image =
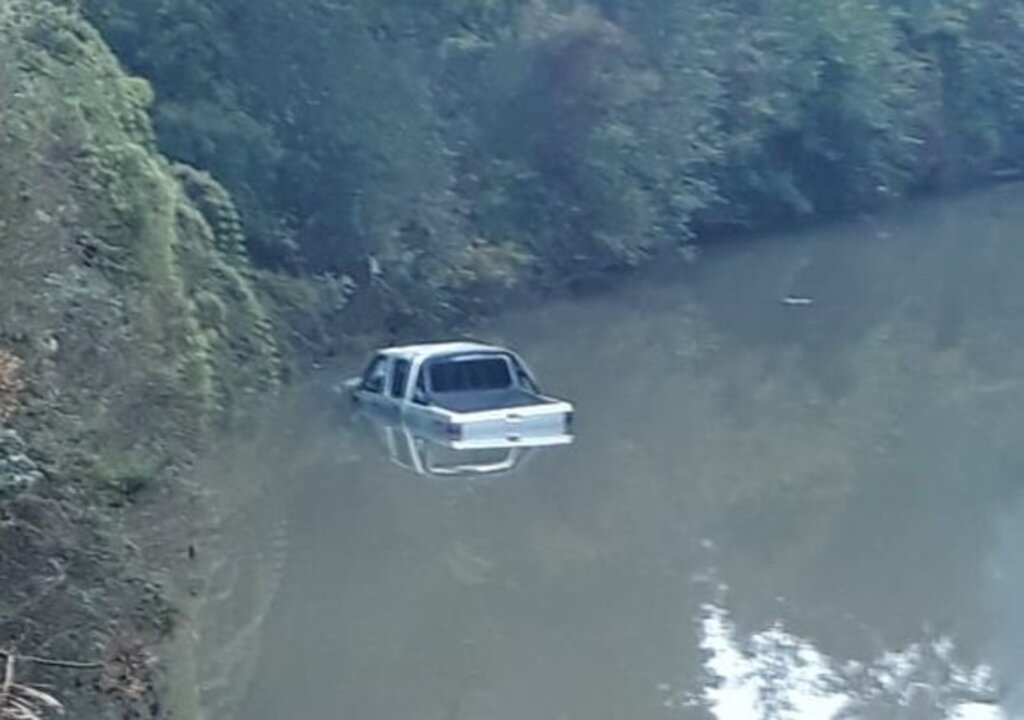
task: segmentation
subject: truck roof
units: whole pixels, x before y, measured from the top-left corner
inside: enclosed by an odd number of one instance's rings
[[[416,357],[465,352],[479,352],[483,351],[504,352],[501,348],[494,346],[472,341],[451,341],[447,342],[439,342],[390,347],[381,350],[382,354],[395,356]]]

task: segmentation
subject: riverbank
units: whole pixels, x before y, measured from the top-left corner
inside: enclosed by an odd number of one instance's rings
[[[162,646],[174,633],[178,612],[174,589],[188,572],[190,540],[203,516],[190,507],[198,497],[183,476],[208,437],[248,407],[253,396],[270,393],[281,383],[282,363],[267,312],[255,292],[249,264],[232,243],[231,204],[208,176],[169,162],[156,151],[147,112],[153,96],[147,83],[127,76],[95,30],[65,3],[11,1],[0,4],[0,437],[4,437],[0,475],[0,650],[14,657],[19,682],[51,685],[70,716],[83,718],[164,717]],[[82,664],[78,669],[29,662],[30,656]]]

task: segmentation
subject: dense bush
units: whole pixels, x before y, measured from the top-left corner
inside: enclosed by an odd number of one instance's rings
[[[112,456],[135,458],[146,467],[195,448],[205,433],[243,406],[248,394],[273,387],[280,375],[280,359],[269,315],[258,298],[234,206],[226,191],[207,174],[171,163],[157,153],[148,114],[154,96],[147,82],[126,76],[96,31],[70,8],[58,3],[11,0],[0,7],[0,345],[0,422],[13,409],[14,355],[20,357],[26,413],[19,423],[34,424],[52,439],[55,458],[74,453],[79,461]],[[47,437],[33,437],[37,444],[47,445]],[[88,472],[106,473],[99,465]]]
[[[427,5],[403,0],[85,0],[87,11],[129,66],[157,87],[156,120],[161,146],[168,154],[213,172],[231,191],[242,210],[249,252],[262,266],[286,272],[343,275],[368,293],[380,279],[393,291],[386,297],[436,309],[458,301],[472,265],[459,264],[472,253],[517,258],[497,272],[559,284],[598,270],[641,264],[652,250],[741,228],[749,230],[867,208],[913,192],[944,188],[1020,167],[1024,142],[1024,10],[1019,4],[990,0],[574,0],[447,0]],[[481,283],[476,292],[495,292],[505,285]]]

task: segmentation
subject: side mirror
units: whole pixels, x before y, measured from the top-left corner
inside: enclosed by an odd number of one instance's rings
[[[424,405],[424,406],[429,405],[429,400],[426,394],[423,390],[417,388],[414,392],[412,397],[412,401],[417,404]]]

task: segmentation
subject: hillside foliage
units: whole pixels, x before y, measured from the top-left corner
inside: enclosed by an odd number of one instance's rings
[[[250,393],[274,387],[280,375],[280,358],[269,315],[258,298],[233,204],[226,191],[208,175],[165,159],[158,153],[148,114],[154,96],[148,82],[127,76],[96,31],[73,10],[58,3],[11,0],[0,7],[0,349],[3,407],[12,407],[16,369],[21,403],[28,411],[19,424],[40,430],[37,439],[57,460],[72,456],[87,474],[113,479],[125,473],[142,472],[199,445],[202,435],[224,422]],[[98,457],[127,457],[124,468],[103,467]]]
[[[872,208],[911,193],[948,188],[1021,168],[1024,131],[1024,5],[998,0],[489,0],[416,3],[406,0],[84,0],[89,15],[131,69],[153,81],[157,91],[155,114],[160,145],[169,155],[210,171],[229,188],[242,210],[249,252],[260,266],[301,274],[344,276],[363,292],[386,284],[385,305],[435,310],[520,283],[561,286],[591,273],[641,264],[660,248]]]

